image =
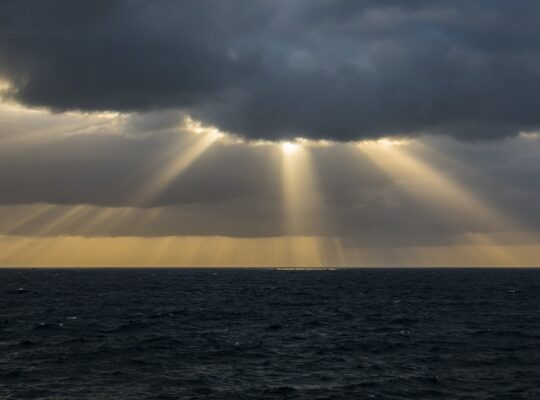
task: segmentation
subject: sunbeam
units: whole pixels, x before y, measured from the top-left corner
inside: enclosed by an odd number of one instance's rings
[[[314,178],[309,151],[306,146],[299,142],[284,142],[279,144],[281,153],[282,197],[284,212],[285,232],[289,235],[301,235],[307,231],[310,226],[322,225],[324,222],[324,217],[321,212],[323,205],[321,195]],[[313,221],[316,217],[320,221]]]
[[[196,161],[217,140],[225,135],[214,127],[205,127],[200,123],[187,117],[184,122],[184,128],[196,136],[195,141],[186,147],[185,137],[179,137],[177,144],[173,147],[172,154],[170,157],[139,191],[135,196],[135,204],[142,206],[146,206],[158,197],[167,187]],[[167,149],[169,153],[172,149]]]
[[[493,265],[518,265],[523,264],[518,255],[507,249],[511,248],[496,240],[493,235],[488,235],[484,232],[518,232],[522,230],[518,223],[486,199],[481,198],[422,159],[418,154],[428,153],[432,156],[438,154],[424,143],[417,145],[413,142],[395,143],[377,141],[359,143],[358,148],[375,164],[389,176],[417,201],[422,203],[432,213],[434,218],[442,219],[449,228],[456,225],[456,221],[460,221],[459,231],[461,231],[460,240],[476,249]],[[455,251],[466,250],[466,246],[456,246]],[[445,156],[450,163],[457,164],[457,161]],[[416,149],[415,155],[407,150]]]
[[[36,230],[36,235],[41,236],[60,234],[66,229],[79,226],[84,223],[92,212],[92,207],[85,205],[80,205],[72,207],[57,207],[55,215],[49,223],[44,224],[41,228]]]
[[[515,225],[513,221],[485,199],[478,198],[470,191],[418,157],[414,156],[406,149],[413,144],[403,143],[395,143],[383,141],[362,142],[357,145],[358,149],[378,167],[386,173],[405,191],[428,208],[436,215],[443,217],[447,216],[451,218],[453,213],[460,215],[462,220],[475,222],[480,228],[487,228],[503,230],[507,230]]]
[[[16,215],[16,219],[7,221],[3,218],[0,222],[0,234],[17,234],[18,230],[27,226],[34,224],[56,207],[51,204],[32,204],[34,205],[18,207],[13,211]]]

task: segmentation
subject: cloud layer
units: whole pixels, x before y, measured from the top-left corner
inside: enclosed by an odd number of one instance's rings
[[[118,111],[180,110],[219,128],[252,138],[279,139],[301,136],[345,141],[383,136],[440,133],[472,140],[509,136],[540,127],[540,76],[540,3],[534,0],[509,1],[360,1],[330,0],[134,1],[84,1],[3,1],[0,13],[0,76],[11,83],[10,96],[24,104],[59,110]]]
[[[441,137],[424,137],[393,146],[369,142],[338,144],[327,146],[306,145],[296,153],[286,156],[278,143],[231,142],[229,138],[218,139],[185,169],[174,175],[142,205],[138,200],[140,192],[159,179],[172,163],[182,159],[203,136],[178,127],[178,117],[173,111],[129,115],[52,114],[4,105],[0,105],[0,234],[23,235],[141,236],[190,235],[245,237],[262,237],[286,235],[355,236],[365,245],[448,244],[457,236],[471,233],[540,232],[540,188],[532,183],[540,179],[540,140],[537,134],[479,144],[457,141]],[[290,205],[284,195],[286,177],[299,172],[293,186],[301,222],[291,229],[287,218]],[[485,212],[490,208],[503,211],[508,219],[499,221],[497,216]],[[284,157],[291,157],[290,164],[284,163]],[[509,224],[507,220],[516,221],[520,226]]]

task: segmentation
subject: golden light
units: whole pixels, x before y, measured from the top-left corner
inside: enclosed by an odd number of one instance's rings
[[[197,135],[205,135],[210,136],[216,139],[220,139],[225,137],[226,133],[219,130],[217,127],[204,125],[201,121],[195,120],[188,116],[188,117],[184,118],[183,124],[183,128],[189,132],[193,133]]]
[[[5,93],[9,91],[12,87],[11,83],[8,81],[0,79],[0,96]]]
[[[481,255],[480,259],[491,260],[492,265],[499,265],[502,259],[508,265],[518,265],[522,263],[517,254],[508,250],[511,246],[505,246],[496,240],[494,236],[485,234],[485,232],[517,232],[522,231],[521,227],[507,215],[488,200],[477,195],[471,190],[445,173],[429,163],[427,155],[434,156],[438,154],[424,143],[407,142],[407,146],[388,145],[387,141],[360,142],[357,147],[360,151],[399,185],[403,191],[407,193],[416,201],[421,203],[428,212],[451,228],[456,224],[467,228],[470,232],[460,237],[468,245],[461,245],[460,249],[477,248]],[[451,160],[455,164],[460,164],[455,160]],[[448,162],[449,158],[441,156]]]
[[[178,143],[174,145],[172,149],[168,148],[169,156],[164,157],[166,160],[160,168],[135,195],[135,200],[138,205],[147,205],[164,191],[168,187],[172,184],[174,180],[190,167],[198,159],[218,140],[225,138],[226,134],[211,126],[205,126],[200,122],[188,117],[184,119],[183,129],[197,136],[195,142],[186,147],[185,137],[180,134]]]
[[[323,207],[322,197],[314,176],[309,146],[304,144],[296,139],[294,142],[281,142],[279,146],[281,153],[282,199],[284,212],[283,218],[285,234],[289,236],[297,236],[304,235],[308,233],[313,234],[314,227],[319,226],[324,226],[325,222],[322,211]],[[296,251],[292,248],[290,251]]]
[[[361,144],[370,145],[376,145],[384,147],[388,147],[401,146],[406,145],[411,143],[411,141],[405,138],[379,138],[381,139],[371,140],[367,140],[359,143]]]
[[[97,207],[88,205],[67,206],[47,204],[36,204],[24,206],[3,206],[17,211],[11,218],[0,218],[0,265],[5,266],[123,266],[286,266],[386,266],[397,265],[422,266],[446,266],[457,265],[486,266],[537,265],[540,247],[538,238],[509,242],[489,232],[510,234],[523,230],[490,200],[481,197],[441,167],[444,155],[438,154],[421,141],[399,138],[385,138],[358,143],[357,148],[416,202],[450,227],[457,222],[472,229],[461,234],[456,242],[445,246],[365,247],[355,239],[318,236],[317,227],[326,226],[332,221],[324,221],[324,203],[313,172],[312,157],[321,147],[334,146],[333,142],[300,138],[279,142],[242,140],[218,129],[188,117],[183,122],[178,140],[161,152],[135,196],[136,205],[147,205],[175,182],[180,175],[190,168],[216,143],[242,143],[246,146],[268,146],[268,151],[274,152],[281,170],[284,233],[282,237],[264,238],[249,238],[189,236],[142,237],[128,236],[105,236],[115,232],[139,232],[133,227],[144,226],[152,233],[153,218],[162,213],[171,216],[163,209]],[[122,124],[126,114],[69,112],[59,115],[9,102],[0,102],[0,130],[12,129],[14,133],[1,140],[0,151],[11,150],[11,146],[34,145],[76,134],[107,132],[121,132],[114,127]],[[519,140],[540,140],[540,132],[521,132]],[[10,89],[8,82],[0,81],[0,94]],[[31,231],[30,237],[17,236]],[[467,173],[468,179],[475,174]]]
[[[183,236],[148,237],[123,236],[109,237],[59,236],[36,237],[6,236],[0,235],[0,266],[19,267],[99,267],[113,266],[150,267],[315,267],[341,266],[372,267],[406,266],[417,267],[449,267],[463,265],[478,267],[533,267],[538,265],[539,245],[535,243],[523,244],[492,245],[488,243],[454,244],[439,246],[401,247],[388,247],[372,248],[351,245],[351,240],[335,237],[308,237],[304,236],[260,238],[207,237]],[[506,256],[519,254],[519,259]]]
[[[446,215],[452,219],[452,212],[461,216],[484,227],[501,228],[508,227],[511,223],[507,217],[500,211],[495,209],[487,200],[478,198],[472,192],[443,172],[438,170],[432,165],[419,156],[427,145],[416,146],[410,141],[407,146],[391,144],[385,141],[358,143],[358,149],[416,200],[424,204],[428,210],[439,216]],[[413,148],[417,152],[412,152]]]
[[[281,143],[281,147],[282,151],[286,154],[293,154],[299,151],[300,146],[299,144],[287,141],[288,142],[283,142]]]

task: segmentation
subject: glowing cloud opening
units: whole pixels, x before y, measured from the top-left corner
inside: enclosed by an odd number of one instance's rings
[[[286,155],[291,155],[299,151],[299,149],[300,145],[296,143],[290,142],[283,142],[282,141],[281,146],[283,153],[288,154]]]

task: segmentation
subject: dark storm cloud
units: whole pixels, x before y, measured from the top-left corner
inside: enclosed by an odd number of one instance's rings
[[[1,39],[0,44],[1,70],[16,86],[18,99],[27,104],[42,105],[56,109],[113,110],[136,110],[196,104],[209,95],[213,95],[228,84],[232,85],[256,66],[256,61],[251,54],[239,54],[234,57],[227,52],[227,43],[240,35],[258,20],[261,10],[245,0],[236,0],[227,4],[205,0],[193,2],[159,1],[131,1],[101,0],[89,2],[46,1],[8,1],[1,4],[0,25]]]
[[[0,73],[13,84],[12,96],[23,103],[57,109],[144,111],[168,108],[180,109],[221,128],[253,138],[277,139],[298,136],[344,140],[391,135],[416,134],[422,132],[447,134],[473,140],[506,136],[540,126],[540,28],[540,3],[534,0],[450,1],[241,0],[221,1],[76,1],[2,1],[0,16]]]

